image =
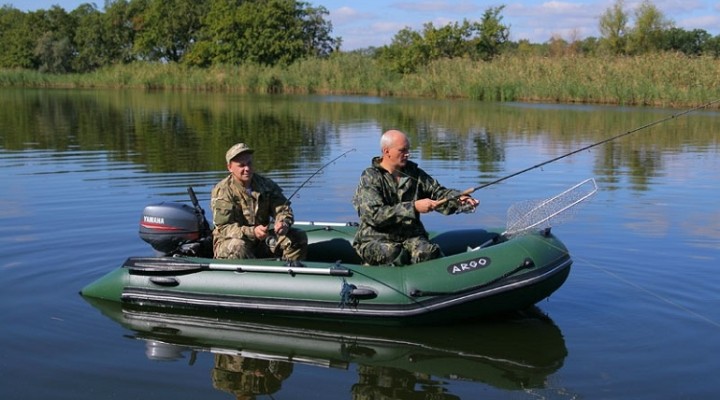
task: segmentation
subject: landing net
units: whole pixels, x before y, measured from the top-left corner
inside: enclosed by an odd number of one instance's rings
[[[505,235],[518,235],[526,233],[532,230],[541,230],[571,219],[577,209],[575,206],[592,196],[598,190],[594,178],[589,178],[553,197],[545,200],[533,200],[517,203],[511,206],[507,212],[507,222]]]

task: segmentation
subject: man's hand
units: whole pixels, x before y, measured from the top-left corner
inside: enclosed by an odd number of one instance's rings
[[[479,200],[478,200],[467,195],[463,195],[459,197],[459,199],[460,203],[466,205],[471,205],[475,207],[479,205]]]
[[[283,220],[281,221],[275,221],[274,228],[275,233],[279,236],[287,234],[289,230],[289,225]]]
[[[254,232],[255,238],[259,240],[263,240],[267,237],[267,233],[268,227],[266,226],[260,225],[256,225],[253,230]]]
[[[428,198],[429,199],[423,199],[415,201],[414,206],[416,211],[420,213],[427,213],[433,211],[438,206],[438,202]]]

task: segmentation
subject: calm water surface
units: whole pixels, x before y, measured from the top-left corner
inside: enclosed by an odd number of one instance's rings
[[[406,100],[357,97],[266,97],[128,92],[4,90],[0,94],[0,227],[2,302],[0,306],[0,399],[193,399],[262,398],[285,399],[444,399],[513,398],[605,399],[712,398],[720,389],[716,375],[720,368],[720,205],[720,113],[713,111],[696,112],[522,174],[474,193],[482,203],[476,214],[424,218],[433,231],[478,226],[504,226],[507,208],[516,202],[547,198],[591,176],[597,180],[600,191],[553,231],[567,244],[576,263],[565,286],[533,310],[498,320],[473,322],[459,326],[390,329],[252,320],[219,321],[203,315],[181,317],[124,310],[88,302],[78,295],[80,288],[119,265],[127,257],[153,253],[137,236],[139,215],[145,205],[162,201],[187,201],[186,187],[193,186],[206,210],[210,188],[225,175],[223,156],[228,146],[242,140],[254,146],[259,171],[275,179],[290,194],[303,185],[292,198],[298,219],[318,221],[355,221],[350,201],[360,173],[377,151],[380,132],[397,127],[411,134],[412,157],[447,186],[463,189],[485,183],[673,114],[676,110],[606,107]],[[307,182],[309,177],[335,157],[347,153]]]

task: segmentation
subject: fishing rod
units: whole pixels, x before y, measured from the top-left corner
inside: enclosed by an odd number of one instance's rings
[[[584,151],[642,130],[679,117],[701,109],[706,108],[716,103],[720,102],[719,98],[702,105],[682,111],[652,122],[631,130],[589,145],[585,146],[562,155],[524,169],[481,185],[470,188],[451,198],[447,198],[439,201],[440,205],[450,200],[461,196],[468,195],[478,190],[501,182],[529,171],[533,170],[583,151]]]
[[[302,182],[300,186],[288,197],[286,201],[283,205],[287,207],[290,203],[290,200],[308,183],[318,174],[322,171],[327,167],[335,162],[339,159],[356,150],[357,149],[353,148],[348,150],[341,154],[324,164],[318,169],[311,174],[306,180]],[[277,240],[276,234],[269,234],[266,239],[266,241],[270,247],[274,246]]]
[[[339,159],[347,155],[347,154],[356,150],[357,149],[353,148],[347,151],[346,151],[323,165],[309,176],[286,200],[285,205],[288,205],[291,199],[314,177],[318,174],[324,169],[335,162]]]

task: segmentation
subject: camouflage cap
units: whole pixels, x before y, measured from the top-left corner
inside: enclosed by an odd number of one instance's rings
[[[242,153],[253,153],[254,151],[244,143],[238,143],[234,145],[226,152],[226,159],[227,163],[231,163],[229,162],[235,157]]]

